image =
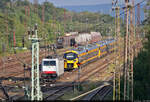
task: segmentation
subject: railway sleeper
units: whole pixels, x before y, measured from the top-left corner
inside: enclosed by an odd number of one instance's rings
[[[100,87],[100,89],[93,92],[84,97],[82,100],[91,100],[101,89]]]
[[[107,96],[105,95],[109,95],[107,94],[111,91],[111,87],[110,86],[106,86],[104,87],[95,94],[94,95],[90,100],[102,100]]]
[[[24,96],[16,95],[10,97],[12,101],[13,100],[20,100],[24,98]]]
[[[44,100],[48,100],[46,99],[59,91],[60,90],[50,90],[48,91],[47,91],[43,93],[44,99]]]
[[[22,81],[27,80],[28,81],[32,79],[28,77],[23,78],[25,77],[0,77],[0,81],[6,80],[13,81]]]
[[[47,100],[55,100],[64,95],[64,93],[59,93],[61,94],[55,94],[51,97],[47,98]]]
[[[103,95],[102,95],[100,100],[102,100],[111,92],[112,88],[110,86]]]
[[[106,93],[107,89],[108,86],[106,86],[104,87],[95,94],[94,95],[90,100],[102,100],[105,93]]]
[[[82,100],[103,100],[106,95],[110,92],[112,88],[109,86],[103,86],[103,87],[99,89],[94,91],[95,92],[90,93],[81,99]]]

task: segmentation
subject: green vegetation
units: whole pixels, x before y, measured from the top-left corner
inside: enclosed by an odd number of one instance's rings
[[[137,100],[150,100],[150,89],[149,85],[150,87],[150,82],[149,78],[150,74],[150,18],[149,20],[150,15],[150,11],[148,10],[145,12],[148,13],[148,17],[144,22],[145,29],[144,27],[144,29],[146,33],[146,37],[144,38],[147,40],[144,40],[144,47],[142,51],[138,54],[137,58],[135,58],[134,63],[134,99]],[[148,1],[147,4],[147,6],[150,6],[150,1]]]
[[[140,52],[137,57],[134,58],[134,100],[150,100],[150,82],[149,78],[150,74],[150,18],[149,20],[150,14],[150,10],[146,10],[146,13],[148,13],[148,17],[147,18],[143,23],[141,26],[143,27],[142,31],[141,32],[145,31],[145,38],[142,40],[144,41],[143,44],[144,45],[142,50]],[[122,77],[121,86],[121,94],[122,98],[120,99],[123,99],[123,89],[124,91],[123,87],[124,83],[123,85],[123,79]],[[147,4],[147,6],[150,6],[150,1],[148,1]],[[130,94],[129,97],[131,97],[131,93],[128,94]]]
[[[17,48],[22,46],[22,39],[25,39],[25,45],[28,49],[30,45],[30,41],[28,39],[28,35],[27,33],[28,27],[33,27],[34,23],[38,23],[39,33],[39,37],[43,38],[42,39],[47,41],[48,44],[51,43],[55,42],[55,38],[64,34],[64,32],[68,32],[73,31],[83,32],[98,31],[102,33],[102,35],[114,34],[112,29],[114,29],[114,26],[112,26],[114,22],[114,18],[108,15],[104,15],[99,13],[81,12],[82,13],[71,12],[66,10],[64,18],[64,9],[62,8],[58,8],[54,7],[54,5],[48,2],[45,2],[42,4],[35,5],[31,3],[26,0],[0,0],[0,52],[1,54],[5,52],[11,52],[13,47],[13,34],[15,31],[16,44]],[[45,9],[44,18],[44,24],[42,24],[42,10],[44,4]],[[43,40],[40,44],[42,45],[46,43]]]

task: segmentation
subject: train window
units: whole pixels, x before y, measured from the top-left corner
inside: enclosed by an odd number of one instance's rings
[[[58,39],[58,42],[61,42],[62,40],[63,39]]]
[[[58,43],[62,43],[63,42],[63,38],[58,38],[57,41]]]
[[[78,47],[78,51],[81,51],[85,48],[82,47]]]
[[[44,66],[56,66],[56,61],[44,61]]]
[[[91,48],[92,46],[93,45],[90,44],[86,45],[86,48]]]
[[[69,60],[73,60],[73,59],[77,58],[77,54],[70,52],[72,53],[68,53],[64,54],[64,58],[65,58]]]

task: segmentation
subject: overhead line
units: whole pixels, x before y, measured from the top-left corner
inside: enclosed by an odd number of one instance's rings
[[[138,4],[140,4],[146,1],[147,0],[144,0],[140,2],[133,6],[134,9],[137,5],[138,7]],[[128,10],[122,12],[121,11],[120,16],[123,14],[125,14],[123,13],[127,11]]]

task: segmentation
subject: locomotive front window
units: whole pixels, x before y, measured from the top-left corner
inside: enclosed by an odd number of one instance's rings
[[[63,39],[58,39],[58,42],[61,43],[62,43]]]
[[[76,58],[77,56],[77,54],[73,53],[66,53],[65,55],[64,53],[64,58],[68,60],[72,60]]]
[[[44,66],[56,66],[56,61],[44,61]]]

